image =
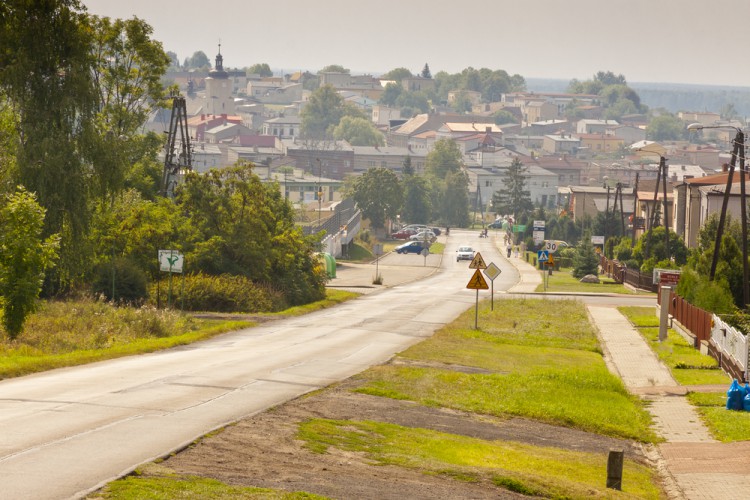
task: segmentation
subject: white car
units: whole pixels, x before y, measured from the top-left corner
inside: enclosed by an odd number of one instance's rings
[[[463,260],[474,260],[475,252],[472,247],[468,246],[460,246],[457,251],[457,262]]]
[[[437,238],[433,232],[429,229],[425,229],[418,232],[410,236],[409,239],[413,241],[425,241],[434,242]]]

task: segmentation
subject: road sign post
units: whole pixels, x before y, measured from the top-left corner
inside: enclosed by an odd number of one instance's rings
[[[465,288],[476,290],[475,309],[475,329],[478,329],[478,294],[480,289],[485,290],[490,289],[486,282],[479,268],[477,268],[474,273],[474,274]],[[481,257],[478,252],[477,254],[481,261]],[[483,261],[480,262],[484,263]]]
[[[484,274],[490,279],[491,285],[491,310],[494,311],[494,279],[499,276],[501,272],[500,268],[491,262],[484,271]]]

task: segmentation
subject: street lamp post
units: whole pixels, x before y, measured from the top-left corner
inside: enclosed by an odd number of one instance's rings
[[[709,280],[713,281],[715,275],[726,216],[728,202],[732,184],[734,171],[738,158],[740,163],[740,187],[742,242],[743,266],[743,307],[747,307],[750,302],[750,290],[748,282],[750,275],[748,267],[747,232],[747,218],[745,198],[746,193],[745,180],[745,168],[744,133],[740,128],[728,125],[710,126],[705,126],[699,123],[688,124],[687,129],[691,131],[710,129],[732,128],[737,132],[733,142],[733,148],[721,210],[710,271]]]

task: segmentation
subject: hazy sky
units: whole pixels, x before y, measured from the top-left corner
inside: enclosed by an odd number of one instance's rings
[[[162,42],[165,50],[176,52],[181,61],[201,49],[213,62],[220,42],[225,67],[237,68],[264,62],[287,73],[300,69],[317,70],[331,64],[343,65],[355,74],[369,73],[377,75],[397,67],[405,67],[417,74],[427,62],[433,74],[441,70],[456,74],[466,67],[499,69],[528,78],[536,77],[587,80],[600,70],[623,74],[629,82],[663,82],[750,86],[750,52],[748,46],[750,0],[480,0],[469,1],[425,0],[320,0],[257,1],[253,0],[82,0],[92,14],[121,18],[140,17],[154,27],[154,38]]]

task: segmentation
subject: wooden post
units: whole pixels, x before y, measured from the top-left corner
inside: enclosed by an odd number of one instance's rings
[[[610,450],[609,452],[607,466],[607,474],[606,487],[611,489],[622,490],[622,480],[624,457],[624,450]]]

